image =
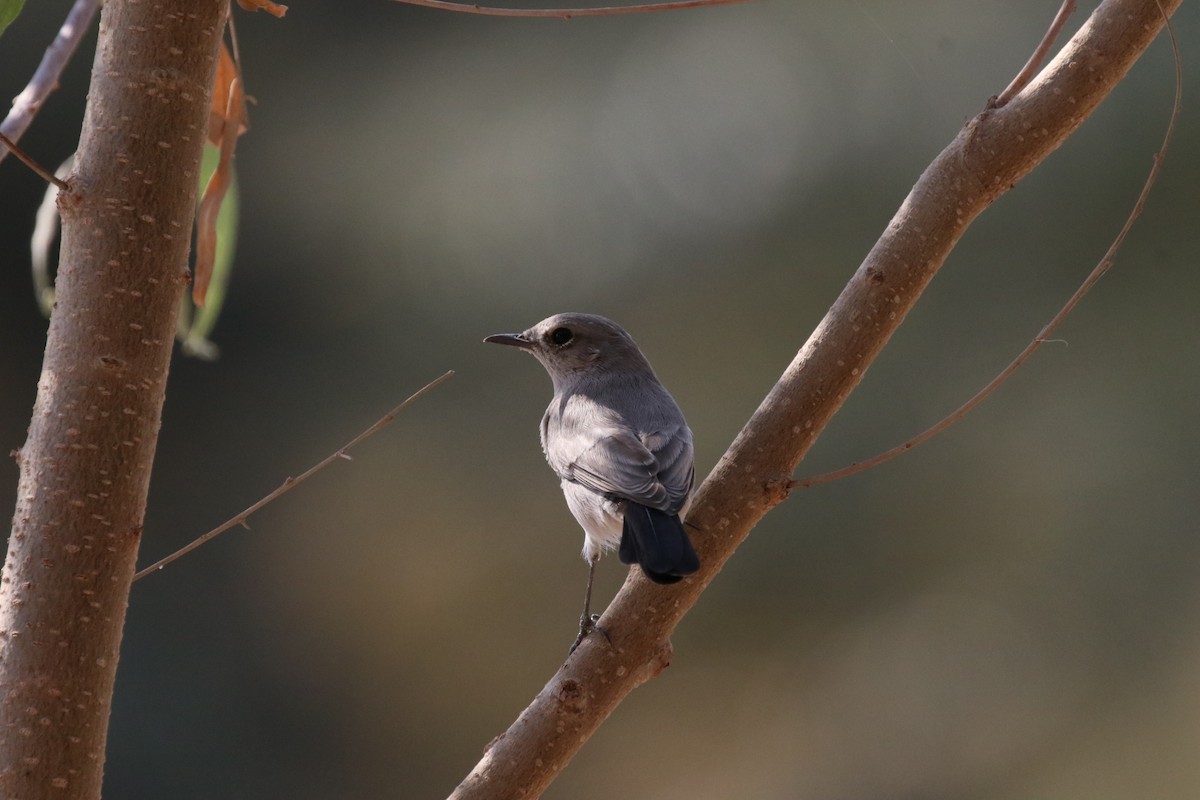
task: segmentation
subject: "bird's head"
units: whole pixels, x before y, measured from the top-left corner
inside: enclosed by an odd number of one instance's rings
[[[489,335],[482,341],[518,347],[532,354],[543,364],[557,388],[581,377],[606,375],[618,369],[623,374],[648,372],[653,374],[646,360],[629,334],[614,322],[598,315],[572,312],[555,314],[521,333]]]

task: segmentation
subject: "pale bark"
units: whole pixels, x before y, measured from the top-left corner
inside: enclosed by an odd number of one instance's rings
[[[786,497],[795,467],[905,317],[973,219],[1062,143],[1110,92],[1162,28],[1164,20],[1155,0],[1106,0],[1040,75],[1003,107],[985,112],[971,121],[927,169],[838,299],[697,493],[688,519],[703,566],[699,574],[671,588],[652,584],[634,570],[600,622],[611,638],[589,636],[508,730],[491,743],[480,762],[451,795],[457,799],[537,798],[628,693],[663,670],[671,660],[670,633],[761,517]],[[1172,14],[1182,0],[1162,0],[1163,9]]]
[[[87,107],[69,192],[60,193],[62,244],[56,297],[28,440],[16,455],[22,473],[0,592],[0,796],[14,800],[100,798],[107,728],[122,629],[142,526],[180,298],[186,282],[188,252],[216,58],[229,0],[107,0],[103,9]]]

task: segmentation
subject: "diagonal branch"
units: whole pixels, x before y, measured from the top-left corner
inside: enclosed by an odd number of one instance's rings
[[[625,696],[670,664],[670,634],[761,517],[786,498],[794,469],[916,302],[974,218],[1055,150],[1087,117],[1124,76],[1183,0],[1116,0],[1105,0],[1054,60],[1010,101],[971,120],[925,171],[845,289],[696,494],[688,521],[699,532],[694,538],[703,566],[699,574],[670,588],[651,584],[634,569],[600,622],[611,636],[611,645],[595,636],[585,640],[507,731],[494,740],[479,763],[450,796],[455,800],[539,796]]]
[[[1118,233],[1098,263],[1060,309],[1019,354],[999,373],[974,395],[950,414],[923,432],[888,450],[842,468],[790,482],[789,487],[808,488],[842,479],[878,466],[933,438],[959,421],[991,395],[1031,358],[1067,318],[1083,298],[1113,265],[1115,257],[1142,212],[1159,175],[1181,111],[1182,101],[1182,69],[1181,54],[1172,28],[1168,25],[1168,33],[1175,58],[1176,88],[1172,112],[1163,140],[1132,209]]]

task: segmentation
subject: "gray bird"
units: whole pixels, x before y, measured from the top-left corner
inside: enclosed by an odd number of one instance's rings
[[[555,394],[540,423],[542,449],[551,468],[559,476],[568,507],[586,533],[582,556],[590,565],[579,634],[572,651],[595,625],[590,602],[595,565],[603,551],[616,548],[623,564],[639,564],[647,577],[657,583],[672,584],[699,570],[699,561],[680,519],[687,506],[694,479],[692,435],[680,410],[630,336],[622,328],[602,316],[563,312],[542,321],[522,333],[487,336],[483,341],[519,347],[537,357],[551,377]]]

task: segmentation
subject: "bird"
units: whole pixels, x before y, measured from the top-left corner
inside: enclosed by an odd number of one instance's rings
[[[548,464],[558,477],[569,509],[584,531],[583,557],[590,567],[579,633],[570,651],[575,650],[600,619],[589,611],[596,563],[604,551],[616,549],[621,563],[638,564],[647,578],[658,584],[673,584],[700,570],[700,562],[681,520],[688,506],[694,481],[693,436],[680,409],[630,335],[613,321],[599,315],[570,312],[551,315],[523,332],[489,335],[482,341],[515,347],[535,356],[550,376],[554,395],[540,423],[541,445]]]

